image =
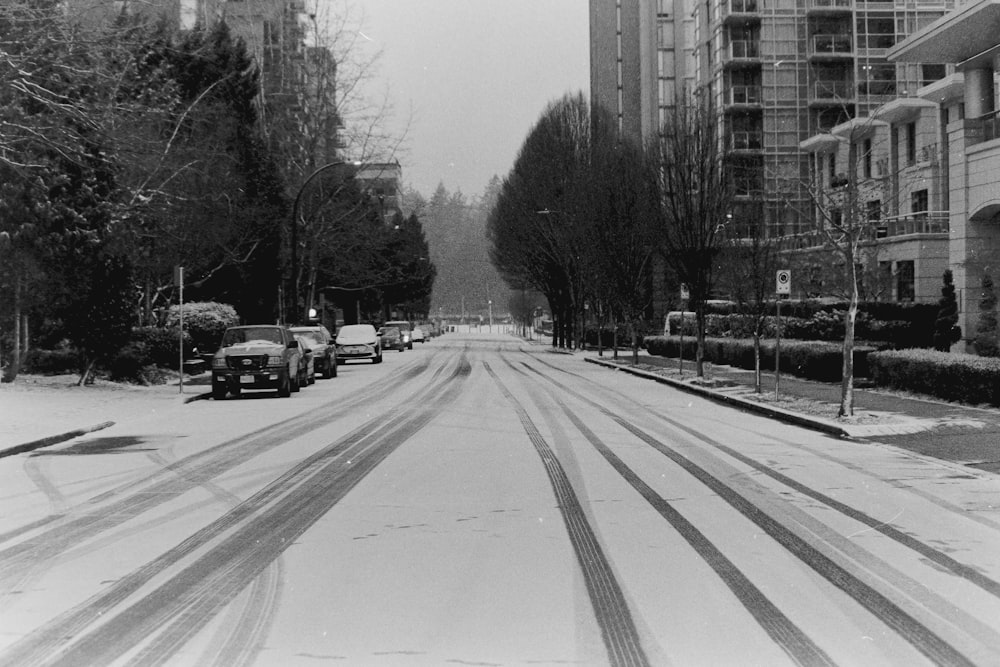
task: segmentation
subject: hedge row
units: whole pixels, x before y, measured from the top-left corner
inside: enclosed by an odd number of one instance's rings
[[[782,340],[780,351],[781,372],[809,379],[827,382],[839,382],[842,377],[842,346],[831,342]],[[747,369],[754,369],[753,339],[716,338],[706,338],[704,359],[713,363]],[[644,338],[644,345],[649,353],[661,356],[675,357],[679,356],[681,340],[679,336],[652,336]],[[866,377],[869,373],[868,356],[877,349],[866,345],[858,345],[854,351],[854,373],[856,377]],[[774,370],[775,344],[773,340],[763,340],[761,344],[761,367],[766,370]],[[683,354],[685,359],[694,359],[697,350],[694,338],[684,338]]]
[[[885,343],[902,348],[933,346],[933,320],[929,324],[903,320],[889,320],[877,319],[865,312],[859,312],[854,332],[858,339],[872,342]],[[809,318],[781,315],[782,337],[790,339],[838,342],[843,340],[845,333],[844,317],[846,310],[824,310],[813,313]],[[746,338],[752,336],[753,318],[739,313],[729,314],[707,314],[706,319],[706,334],[713,337]],[[696,319],[690,314],[684,317],[683,328],[685,336],[695,335]],[[767,338],[775,337],[776,317],[768,316],[765,321],[763,336]],[[673,313],[670,317],[670,332],[677,333],[680,329],[680,313]]]
[[[931,350],[896,350],[875,352],[868,357],[871,378],[877,386],[892,388],[930,395],[946,400],[969,404],[987,404],[1000,407],[1000,359],[942,352]]]

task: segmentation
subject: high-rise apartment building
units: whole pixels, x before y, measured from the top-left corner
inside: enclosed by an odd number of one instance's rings
[[[746,199],[764,200],[769,233],[776,236],[800,233],[811,227],[810,207],[804,189],[809,181],[808,161],[799,143],[859,115],[866,115],[897,97],[915,94],[916,89],[946,75],[944,65],[888,62],[885,51],[907,35],[943,16],[955,0],[891,0],[883,3],[848,0],[591,0],[591,100],[617,112],[621,128],[632,136],[649,137],[658,130],[663,111],[689,88],[714,102],[736,167],[738,193]]]
[[[602,106],[616,117],[621,131],[637,142],[656,135],[662,123],[664,111],[672,106],[692,88],[694,71],[692,51],[694,42],[693,0],[590,0],[591,98],[593,104]]]

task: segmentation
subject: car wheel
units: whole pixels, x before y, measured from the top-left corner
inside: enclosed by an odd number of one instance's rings
[[[231,393],[235,396],[240,396],[241,394],[241,387],[237,386],[232,389],[230,393]]]
[[[278,392],[278,396],[284,398],[290,396],[291,392],[291,379],[288,374],[284,374],[279,382]]]
[[[323,378],[328,379],[336,376],[336,367],[333,359],[328,358],[325,363],[323,369]]]
[[[382,354],[380,350],[379,352],[375,358],[373,359],[373,363],[376,364],[382,363]]]
[[[299,373],[295,373],[297,374],[290,380],[290,392],[295,393],[300,391],[301,387],[301,378]]]
[[[308,384],[310,385],[314,385],[316,381],[316,377],[315,368],[313,372],[313,373],[310,374],[308,380]]]
[[[215,400],[222,400],[226,398],[227,392],[227,386],[223,383],[213,383],[212,390],[212,398]]]

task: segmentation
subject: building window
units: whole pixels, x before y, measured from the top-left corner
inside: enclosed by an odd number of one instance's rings
[[[906,164],[910,166],[914,165],[916,161],[917,148],[916,143],[916,122],[906,123],[905,129],[906,135]]]
[[[871,200],[866,203],[866,216],[868,221],[878,221],[881,217],[881,200]]]
[[[863,141],[863,170],[864,178],[869,179],[872,177],[872,141],[870,138]]]
[[[897,268],[896,273],[897,301],[913,302],[915,298],[915,274],[913,261],[900,261],[895,264]]]
[[[921,81],[921,86],[926,86],[941,79],[945,78],[946,74],[946,66],[943,64],[921,64],[921,71],[922,76]]]
[[[927,189],[915,191],[911,192],[911,212],[915,214],[926,214],[928,210],[929,198]]]
[[[836,179],[836,153],[831,153],[828,158],[828,178],[829,182],[832,186]]]

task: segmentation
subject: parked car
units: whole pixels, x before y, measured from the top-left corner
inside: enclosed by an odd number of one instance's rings
[[[422,343],[427,341],[423,329],[419,326],[415,326],[411,332],[411,342],[418,342]]]
[[[319,325],[312,326],[299,326],[291,327],[291,331],[298,336],[306,338],[313,354],[315,372],[326,378],[332,378],[337,376],[336,346],[333,337],[325,326]]]
[[[307,386],[315,383],[315,354],[310,344],[311,340],[300,334],[294,334],[300,345],[302,351],[301,360],[299,367],[300,378],[299,382],[300,386]]]
[[[280,325],[253,325],[226,328],[220,347],[212,359],[212,397],[217,400],[224,399],[228,393],[238,395],[244,390],[276,389],[279,396],[287,397],[294,391],[298,391],[303,373],[301,369],[303,353],[299,342],[288,328]]]
[[[342,364],[351,359],[369,359],[374,363],[382,363],[382,350],[380,337],[374,327],[369,324],[356,324],[342,326],[337,334],[336,340],[337,354],[337,363]]]
[[[407,321],[387,321],[383,325],[387,327],[393,326],[399,328],[404,343],[408,349],[412,349],[413,345],[411,334],[411,324]]]
[[[404,343],[402,335],[398,327],[390,326],[384,326],[379,329],[379,335],[381,339],[381,344],[383,349],[395,349],[401,352],[406,349],[406,344]]]

